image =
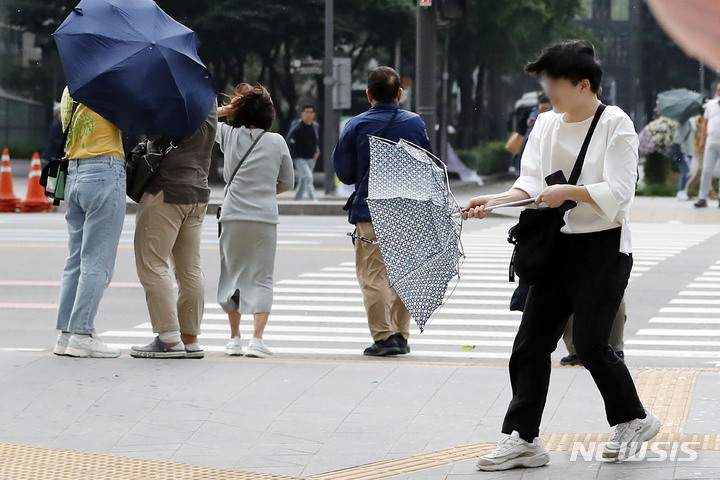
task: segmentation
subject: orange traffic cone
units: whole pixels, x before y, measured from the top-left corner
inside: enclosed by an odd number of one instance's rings
[[[15,212],[20,204],[20,200],[14,195],[10,160],[8,148],[4,148],[2,156],[2,163],[0,169],[0,212]]]
[[[45,190],[40,184],[40,178],[42,170],[39,154],[36,152],[32,158],[28,181],[28,187],[26,199],[21,206],[21,212],[45,212],[50,211],[52,207],[52,203],[45,195]]]

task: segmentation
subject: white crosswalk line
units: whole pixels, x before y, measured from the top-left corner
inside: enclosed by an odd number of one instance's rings
[[[480,232],[463,233],[463,244],[466,257],[461,261],[460,280],[451,282],[452,294],[427,325],[422,335],[413,327],[410,339],[413,357],[507,361],[522,314],[508,310],[510,298],[517,284],[508,283],[508,265],[513,246],[506,242],[507,231],[513,223],[509,222]],[[371,343],[360,289],[357,281],[354,262],[350,253],[348,260],[276,282],[273,310],[265,334],[269,346],[280,355],[334,356],[361,357],[363,348]],[[720,307],[717,316],[698,318],[696,312],[672,314],[662,310],[649,323],[664,328],[644,328],[627,340],[626,355],[682,357],[695,353],[691,347],[708,348],[714,345],[710,329],[693,330],[698,327],[720,325]],[[633,280],[652,271],[654,267],[719,233],[720,226],[634,224],[633,228],[634,256]],[[705,301],[720,294],[720,283],[706,280],[720,276],[720,263],[711,269],[714,275],[704,275],[686,287],[677,298],[688,302],[668,302],[667,308],[708,308],[715,304]],[[203,348],[212,353],[221,353],[229,335],[227,316],[216,303],[207,303],[202,327],[204,332],[200,337]],[[151,324],[146,321],[129,330],[102,332],[111,344],[123,349],[146,343],[154,336]],[[344,236],[348,228],[322,231],[296,228],[287,230],[283,236],[300,241],[337,235]],[[248,340],[252,333],[251,316],[243,316],[240,332]],[[676,328],[706,333],[682,336],[674,334]],[[208,239],[217,232],[208,228]],[[720,358],[716,355],[703,354],[710,358]]]
[[[711,340],[716,337],[720,337],[720,328],[702,328],[720,325],[720,307],[720,289],[720,261],[716,261],[715,265],[710,265],[707,270],[678,293],[676,298],[669,299],[666,306],[660,309],[657,315],[651,318],[648,323],[653,327],[657,326],[662,328],[642,328],[632,337],[626,340],[625,354],[629,356],[666,358],[709,359],[720,358],[718,350],[720,340]],[[708,231],[717,233],[717,226],[705,226]],[[699,230],[700,225],[692,227]]]

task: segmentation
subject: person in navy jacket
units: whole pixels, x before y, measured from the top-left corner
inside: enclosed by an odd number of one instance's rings
[[[402,93],[400,77],[396,71],[389,67],[381,66],[371,70],[368,75],[367,97],[371,105],[369,110],[351,119],[345,127],[332,156],[337,177],[345,184],[355,186],[355,191],[348,200],[347,207],[350,223],[356,225],[355,247],[357,276],[364,298],[369,327],[374,343],[364,351],[365,355],[383,356],[409,353],[408,343],[410,315],[394,290],[390,288],[388,276],[379,247],[371,242],[376,239],[367,202],[370,154],[369,149],[369,136],[376,136],[395,141],[403,139],[430,151],[431,147],[425,123],[419,115],[399,108],[399,103]]]

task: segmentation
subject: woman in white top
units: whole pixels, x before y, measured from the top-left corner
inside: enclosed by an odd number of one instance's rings
[[[464,218],[485,218],[486,207],[537,197],[535,203],[556,209],[569,200],[578,204],[565,214],[560,237],[552,252],[552,267],[530,289],[509,365],[513,397],[505,417],[502,431],[505,435],[494,452],[478,459],[479,470],[503,470],[515,467],[536,467],[550,462],[539,436],[539,428],[549,386],[552,353],[563,333],[568,317],[574,313],[574,343],[582,363],[590,372],[603,397],[608,423],[616,428],[603,453],[604,458],[619,459],[636,454],[642,442],[656,436],[661,421],[641,404],[629,370],[608,344],[609,335],[632,268],[632,249],[629,225],[629,211],[634,195],[637,174],[638,140],[632,121],[619,107],[609,106],[602,112],[591,140],[577,185],[562,184],[548,186],[544,178],[560,169],[568,179],[600,103],[598,97],[603,73],[589,41],[573,40],[551,46],[525,68],[527,72],[538,75],[555,110],[539,115],[521,160],[521,175],[511,189],[503,193],[473,198],[465,209]]]
[[[225,156],[224,175],[227,186],[219,220],[222,226],[220,238],[221,269],[218,290],[218,302],[228,315],[231,329],[231,339],[225,350],[228,355],[244,355],[263,358],[273,356],[273,352],[267,347],[262,338],[273,300],[273,278],[277,239],[278,212],[276,195],[293,188],[294,180],[292,160],[285,139],[279,134],[268,132],[275,116],[275,111],[271,97],[263,86],[243,83],[237,87],[229,105],[220,108],[218,114],[227,121],[218,125],[216,140]],[[252,314],[254,318],[254,332],[246,353],[242,347],[239,328],[241,314]]]

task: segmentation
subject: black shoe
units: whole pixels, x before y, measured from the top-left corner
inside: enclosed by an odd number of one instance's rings
[[[399,347],[396,340],[394,335],[383,340],[379,340],[369,347],[364,350],[364,355],[371,356],[378,356],[397,355],[403,353]]]
[[[579,357],[576,353],[575,355],[569,355],[561,359],[560,364],[566,366],[582,366],[582,362],[580,361]]]
[[[406,354],[410,353],[411,350],[408,344],[408,342],[406,338],[401,334],[397,333],[393,335],[395,339],[401,354]]]
[[[620,358],[625,364],[624,353],[623,351],[615,351],[616,355]]]
[[[698,199],[694,204],[695,207],[700,208],[707,207],[707,201],[704,199]]]

